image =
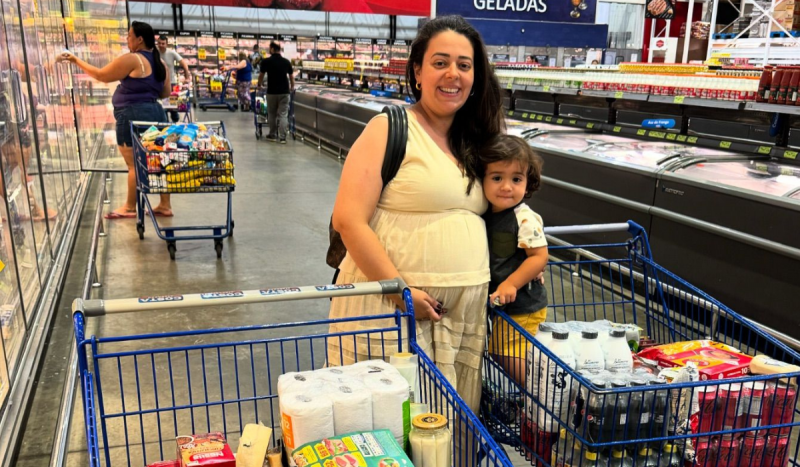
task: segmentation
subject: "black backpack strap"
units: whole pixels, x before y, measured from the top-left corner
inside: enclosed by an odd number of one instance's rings
[[[393,105],[384,108],[382,112],[388,114],[389,128],[386,150],[382,167],[381,175],[384,187],[395,177],[404,158],[408,136],[408,117],[404,107]]]

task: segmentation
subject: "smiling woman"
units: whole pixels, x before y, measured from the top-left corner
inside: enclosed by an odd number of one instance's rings
[[[461,17],[434,18],[421,29],[412,46],[406,75],[418,103],[408,109],[408,140],[405,157],[396,176],[383,188],[381,170],[388,137],[388,123],[385,113],[374,118],[354,144],[345,163],[333,215],[333,226],[340,234],[349,252],[341,264],[337,284],[402,277],[411,287],[417,326],[417,340],[471,408],[478,409],[481,384],[480,368],[486,332],[486,302],[488,295],[489,269],[486,231],[481,216],[488,206],[478,182],[480,147],[504,130],[499,83],[491,70],[481,36]],[[391,335],[372,342],[364,333],[355,342],[330,340],[327,363],[337,366],[383,354],[383,349],[391,349]],[[404,307],[399,297],[370,296],[337,298],[332,301],[330,316],[336,318],[392,313],[397,307]],[[354,321],[332,325],[331,332],[352,331],[359,326],[383,326],[375,322]]]

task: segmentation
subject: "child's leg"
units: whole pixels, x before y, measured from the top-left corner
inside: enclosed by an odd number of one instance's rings
[[[492,335],[489,346],[489,352],[494,360],[508,373],[510,377],[522,387],[526,387],[526,363],[527,349],[529,344],[527,339],[506,321],[496,316],[493,321]],[[538,325],[546,320],[546,307],[533,313],[518,315],[511,315],[510,318],[518,324],[530,334],[535,336],[538,331]]]

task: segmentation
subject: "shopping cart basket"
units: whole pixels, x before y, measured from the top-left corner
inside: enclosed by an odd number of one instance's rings
[[[235,189],[233,157],[233,150],[196,150],[167,152],[163,151],[148,151],[142,144],[141,135],[153,126],[160,130],[171,125],[163,123],[143,122],[131,122],[134,146],[134,157],[136,168],[137,196],[137,230],[140,240],[144,238],[144,218],[146,211],[151,218],[157,234],[166,243],[171,259],[175,259],[177,241],[210,239],[214,241],[214,247],[218,258],[222,256],[223,246],[222,240],[233,234],[234,224],[232,217],[232,194]],[[160,226],[147,194],[209,194],[211,193],[225,193],[227,197],[225,224],[219,225],[189,226]],[[207,122],[202,124],[221,136],[225,137],[225,128],[223,122]],[[204,235],[197,232],[210,231]],[[179,234],[183,232],[191,232],[192,234]]]
[[[368,359],[385,359],[397,352],[409,351],[418,355],[419,397],[430,411],[448,415],[453,436],[453,458],[457,466],[511,466],[509,460],[430,359],[416,346],[411,291],[399,280],[355,284],[265,289],[261,290],[109,300],[76,300],[73,305],[81,387],[83,395],[90,466],[141,466],[174,456],[176,436],[186,434],[221,431],[234,447],[245,424],[261,422],[273,428],[272,445],[282,436],[276,388],[278,376],[287,372],[318,369],[324,366],[328,342],[364,338],[381,341],[395,335],[398,343],[388,344]],[[371,294],[401,294],[409,311],[370,317],[285,323],[116,337],[85,337],[86,318],[114,313],[151,311],[214,305],[232,305]],[[358,332],[328,332],[329,324],[353,320],[366,322]]]
[[[201,110],[205,111],[209,109],[226,109],[232,112],[236,111],[236,107],[227,100],[227,90],[230,84],[232,72],[232,70],[226,72],[222,81],[220,90],[218,91],[211,90],[210,93],[212,97],[203,100],[197,103]],[[211,83],[209,83],[209,89],[211,89]],[[215,97],[213,97],[214,94],[219,94]]]
[[[263,135],[263,126],[268,124],[268,112],[266,94],[266,88],[257,88],[251,95],[251,107],[254,117],[255,134],[257,139],[261,139]]]
[[[485,354],[484,393],[481,410],[482,421],[495,438],[512,445],[535,465],[558,465],[569,460],[573,466],[618,465],[628,454],[641,465],[660,465],[698,467],[779,467],[800,465],[798,436],[797,378],[800,372],[788,372],[780,375],[752,376],[668,384],[637,381],[640,369],[604,384],[590,372],[576,372],[500,310],[495,310],[490,340],[495,349],[506,348],[505,356]],[[632,235],[627,241],[610,244],[574,246],[560,240],[562,246],[549,246],[551,260],[544,272],[549,295],[548,322],[608,320],[615,323],[632,323],[644,327],[644,333],[658,344],[705,339],[737,348],[748,355],[763,354],[789,364],[800,365],[800,354],[765,332],[755,322],[736,313],[653,261],[645,230],[632,222],[608,225],[546,228],[545,233],[561,239],[572,234],[627,231]],[[515,367],[508,360],[525,363],[524,383],[511,375]],[[523,347],[509,345],[520,338],[526,343]]]

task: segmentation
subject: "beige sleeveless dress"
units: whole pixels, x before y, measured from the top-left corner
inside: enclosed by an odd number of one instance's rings
[[[480,216],[489,207],[478,182],[467,196],[468,179],[455,164],[435,143],[419,124],[414,113],[409,111],[409,129],[406,155],[396,176],[384,189],[370,224],[403,278],[409,285],[425,291],[441,302],[448,311],[440,322],[416,321],[416,337],[421,347],[435,363],[471,408],[477,409],[480,400],[481,382],[481,365],[486,333],[486,304],[490,277],[485,226]],[[328,341],[328,365],[336,366],[362,360],[395,354],[398,348],[396,332],[379,335],[333,338]],[[383,296],[337,298],[331,302],[330,318],[354,317],[395,313],[395,304]],[[393,326],[395,320],[380,320],[349,322],[331,325],[330,332],[349,332]],[[337,284],[368,281],[348,254],[341,264]],[[384,113],[375,118],[387,118]],[[404,336],[404,351],[407,344]]]

